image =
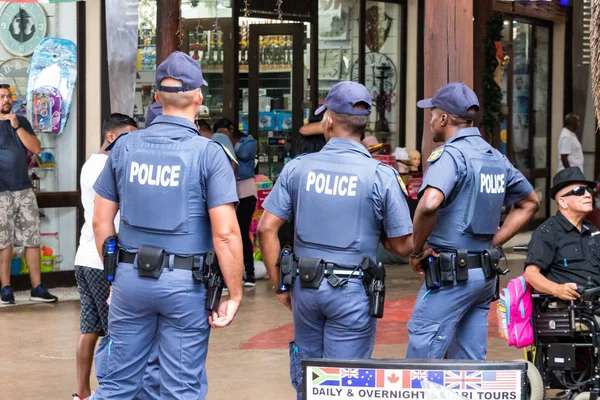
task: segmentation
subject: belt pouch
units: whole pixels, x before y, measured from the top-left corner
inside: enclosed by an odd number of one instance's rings
[[[441,286],[440,281],[439,260],[432,257],[421,260],[421,264],[424,270],[425,276],[425,282],[427,290],[437,289]]]
[[[137,258],[138,276],[148,278],[159,279],[162,270],[164,258],[164,250],[162,249],[149,246],[140,246]]]
[[[311,258],[300,258],[298,261],[298,267],[300,279],[301,288],[318,289],[324,276],[324,267],[323,263],[321,259]]]
[[[442,285],[452,285],[454,282],[453,254],[451,253],[441,253],[439,259],[440,267],[441,281]]]
[[[485,278],[488,279],[495,275],[496,273],[493,267],[493,261],[490,254],[486,249],[481,255],[481,263]]]
[[[455,262],[456,268],[456,278],[457,282],[463,282],[468,280],[468,253],[466,249],[461,249],[456,251],[456,258]]]

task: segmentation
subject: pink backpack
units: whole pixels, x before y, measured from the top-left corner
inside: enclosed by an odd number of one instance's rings
[[[531,320],[533,309],[531,294],[531,287],[525,280],[523,276],[520,277],[510,280],[506,288],[501,291],[497,307],[498,324],[500,334],[507,343],[511,346],[521,348],[534,344],[534,332]]]

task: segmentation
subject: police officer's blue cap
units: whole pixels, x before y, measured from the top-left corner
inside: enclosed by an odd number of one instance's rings
[[[472,89],[463,83],[452,82],[443,86],[432,98],[419,101],[416,105],[420,108],[437,108],[446,112],[463,118],[476,119],[480,107],[477,96]],[[475,108],[475,111],[469,110],[471,108]]]
[[[318,115],[328,109],[336,113],[359,116],[367,116],[371,114],[372,99],[371,95],[365,86],[357,82],[343,81],[333,86],[327,96],[323,105],[316,110],[314,114]],[[364,103],[369,106],[365,109],[355,109],[354,107],[360,103]]]
[[[168,92],[173,93],[191,91],[199,88],[202,86],[208,86],[204,79],[200,65],[188,55],[181,52],[177,51],[168,56],[158,67],[156,71],[156,85],[157,91]],[[166,78],[170,78],[182,81],[182,86],[170,87],[172,86],[162,86],[161,83]]]

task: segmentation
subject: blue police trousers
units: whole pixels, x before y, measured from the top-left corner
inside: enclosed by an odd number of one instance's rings
[[[131,400],[140,398],[140,389],[143,384],[155,385],[156,377],[143,377],[148,364],[152,364],[152,351],[157,351],[160,368],[152,368],[150,374],[158,372],[160,385],[160,398],[179,399],[204,399],[208,388],[205,368],[210,330],[208,323],[209,314],[205,309],[206,292],[204,285],[194,282],[190,271],[164,269],[159,280],[138,277],[136,268],[129,264],[120,263],[116,274],[109,313],[109,341],[107,345],[105,374],[93,399],[112,400]]]
[[[290,343],[290,373],[292,384],[297,392],[297,399],[301,400],[303,388],[301,360],[305,358],[346,359],[355,359],[370,358],[374,347],[377,321],[375,317],[370,317],[368,299],[361,281],[357,279],[350,279],[347,284],[341,287],[334,288],[324,278],[319,289],[302,289],[298,278],[291,293],[294,328],[294,341]]]
[[[462,282],[456,282],[452,285],[443,286],[439,289],[428,292],[424,284],[420,290],[411,318],[408,323],[409,339],[406,358],[437,359],[443,359],[447,351],[448,359],[462,359],[485,360],[487,348],[488,314],[495,287],[496,278],[485,279],[482,269],[470,269],[468,281]]]
[[[155,343],[151,351],[147,366],[144,375],[142,384],[134,398],[137,400],[160,400],[160,380],[158,354],[158,340],[155,340]],[[107,370],[107,366],[108,350],[111,338],[107,335],[102,338],[97,348],[94,360],[96,376],[99,383],[106,376]]]

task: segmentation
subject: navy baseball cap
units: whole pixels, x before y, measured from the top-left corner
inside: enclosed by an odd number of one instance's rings
[[[190,91],[200,88],[202,86],[208,86],[204,79],[200,65],[188,55],[182,52],[176,51],[170,55],[164,62],[159,65],[156,71],[156,90],[159,91],[174,93]],[[164,78],[171,78],[182,81],[182,86],[162,86],[161,83]]]
[[[480,107],[477,96],[470,87],[463,83],[452,82],[443,86],[432,98],[419,101],[416,105],[420,108],[437,108],[446,112],[463,118],[476,119]],[[468,110],[472,107],[476,107],[476,112]]]
[[[343,81],[333,86],[327,96],[323,105],[316,110],[314,114],[318,115],[328,109],[336,113],[360,116],[367,116],[371,114],[372,101],[372,97],[366,87],[357,82]],[[366,109],[354,109],[354,106],[359,103],[366,103],[369,107]]]

